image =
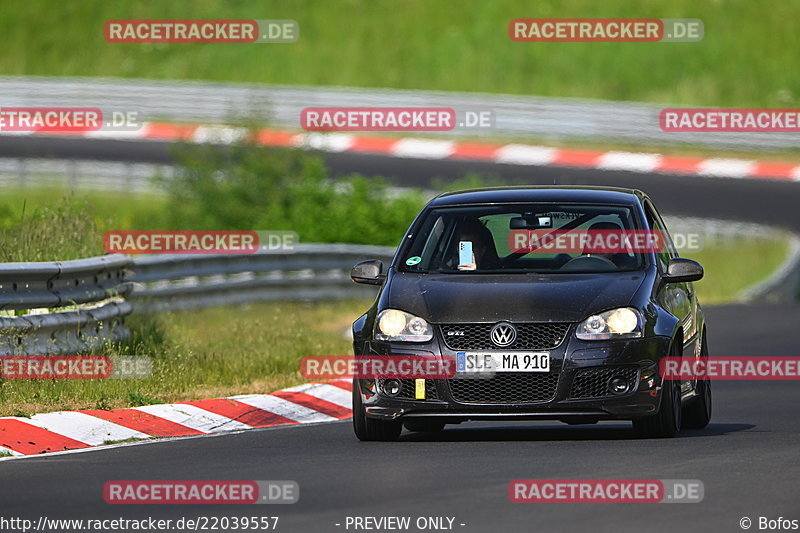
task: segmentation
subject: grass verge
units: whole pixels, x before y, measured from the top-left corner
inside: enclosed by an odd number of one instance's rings
[[[343,336],[352,321],[367,309],[371,302],[359,301],[317,303],[263,303],[234,307],[221,307],[148,316],[132,316],[129,325],[134,334],[133,339],[121,346],[114,346],[97,353],[147,355],[154,359],[152,378],[138,380],[0,380],[0,416],[25,416],[54,410],[107,409],[253,393],[265,393],[305,382],[299,372],[299,361],[305,355],[332,355],[352,353],[351,342]]]
[[[761,237],[731,237],[695,253],[687,253],[683,256],[699,261],[705,270],[705,277],[695,284],[701,304],[723,304],[735,301],[743,290],[765,279],[779,268],[788,256],[790,248],[788,237],[784,235],[765,236]]]
[[[788,0],[765,3],[748,0],[698,2],[694,0],[596,1],[461,0],[457,4],[442,0],[406,0],[399,10],[397,0],[343,0],[338,2],[261,0],[258,4],[220,0],[202,0],[195,2],[149,2],[88,0],[80,3],[39,0],[4,0],[0,29],[7,45],[0,59],[0,73],[5,75],[100,76],[229,81],[281,84],[330,85],[514,93],[721,106],[796,107],[800,96],[800,70],[792,68],[800,42],[796,26],[800,5]],[[508,21],[517,18],[578,18],[582,17],[697,18],[704,20],[704,40],[692,43],[513,43],[507,34]],[[109,44],[103,38],[103,23],[110,19],[186,19],[189,12],[196,19],[295,19],[300,25],[300,40],[292,44]]]
[[[14,188],[4,188],[0,204],[0,262],[37,261],[53,261],[85,258],[104,254],[102,237],[105,231],[130,228],[143,229],[162,229],[166,202],[163,197],[146,195],[134,196],[128,195],[125,202],[119,202],[120,194],[88,191],[71,192],[64,188]]]

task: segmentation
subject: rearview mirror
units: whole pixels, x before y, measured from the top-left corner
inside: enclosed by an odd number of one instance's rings
[[[699,281],[704,275],[703,267],[698,262],[684,258],[674,258],[669,261],[666,272],[662,277],[665,283],[688,282]]]
[[[368,260],[357,263],[351,270],[351,279],[356,283],[374,285],[381,285],[387,277],[383,273],[383,263],[381,260],[372,260]]]
[[[510,219],[509,226],[511,230],[538,229],[552,228],[552,218],[548,216],[529,216],[527,217],[515,217]]]

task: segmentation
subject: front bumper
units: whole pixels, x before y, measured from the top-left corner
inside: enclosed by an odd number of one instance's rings
[[[659,410],[661,383],[657,370],[658,361],[668,353],[670,338],[657,336],[639,339],[591,342],[581,341],[569,334],[561,345],[549,351],[551,359],[550,374],[526,374],[504,375],[496,381],[472,378],[474,385],[442,379],[427,380],[425,399],[418,399],[406,389],[414,390],[413,384],[405,383],[400,396],[390,397],[381,390],[381,381],[355,380],[354,384],[361,393],[367,417],[400,420],[415,418],[439,418],[451,424],[467,420],[546,419],[559,420],[569,423],[582,423],[613,419],[632,419],[654,414]],[[456,355],[434,339],[430,344],[414,346],[407,343],[366,342],[367,353],[379,355]],[[629,391],[618,395],[610,393],[606,385],[611,378],[623,376],[630,381]],[[502,390],[491,389],[492,384],[497,388],[529,385],[532,396],[528,397],[514,390],[505,398]]]

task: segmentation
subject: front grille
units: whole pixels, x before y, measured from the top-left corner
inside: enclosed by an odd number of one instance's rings
[[[416,399],[416,387],[414,379],[400,379],[401,385],[401,391],[395,398],[410,399]],[[434,380],[426,379],[425,383],[426,399],[439,399]],[[384,380],[380,380],[381,387]]]
[[[546,350],[555,348],[563,341],[570,327],[570,323],[519,323],[514,325],[517,331],[517,337],[513,344],[503,347],[504,350]],[[490,332],[494,324],[478,323],[476,324],[455,324],[441,325],[440,330],[446,346],[452,350],[475,350],[498,349],[491,341]]]
[[[529,373],[499,373],[490,379],[474,378],[455,378],[448,381],[452,397],[456,402],[463,403],[530,403],[551,401],[555,396],[559,378],[559,373],[555,372],[543,373]]]
[[[636,385],[636,380],[638,376],[638,368],[634,366],[618,366],[614,367],[604,367],[581,369],[576,372],[571,389],[570,398],[575,399],[596,398],[612,396],[608,388],[609,382],[613,377],[620,376],[626,379],[629,384],[629,390],[633,390]]]

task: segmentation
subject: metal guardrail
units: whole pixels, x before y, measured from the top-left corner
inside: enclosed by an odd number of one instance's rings
[[[122,254],[65,262],[0,264],[0,309],[6,314],[27,311],[23,316],[0,316],[0,355],[43,355],[80,352],[101,346],[107,342],[125,340],[130,334],[123,321],[131,312],[175,310],[260,301],[327,300],[375,296],[377,289],[353,284],[348,273],[354,263],[367,258],[380,259],[389,264],[395,251],[393,247],[329,244],[302,244],[289,251],[234,255],[168,255],[144,256],[134,260]]]
[[[0,309],[4,316],[0,316],[0,355],[42,355],[79,352],[98,347],[110,341],[124,340],[129,334],[123,320],[132,311],[132,307],[124,298],[133,286],[125,280],[126,269],[132,264],[131,259],[123,255],[111,255],[74,261],[0,264]]]
[[[76,106],[99,107],[105,110],[139,111],[143,120],[168,120],[185,122],[224,123],[235,119],[260,115],[283,127],[298,128],[301,108],[317,106],[411,106],[452,107],[456,109],[493,109],[495,114],[495,126],[492,130],[456,129],[447,135],[480,135],[529,136],[554,140],[577,139],[600,141],[611,139],[642,143],[686,143],[727,148],[748,148],[771,149],[790,148],[800,145],[800,133],[670,133],[661,131],[658,119],[661,108],[674,106],[584,99],[473,93],[327,87],[277,86],[180,81],[127,80],[91,78],[0,77],[0,106]]]
[[[122,191],[132,194],[150,194],[163,195],[166,191],[154,183],[155,175],[169,180],[175,173],[176,166],[151,163],[134,163],[122,161],[101,161],[85,159],[56,159],[30,158],[23,155],[17,158],[0,158],[0,187],[24,187],[28,186],[48,188],[60,188],[65,187],[72,191],[79,190]]]
[[[394,248],[387,247],[335,244],[302,244],[294,246],[294,251],[233,255],[165,255],[141,257],[135,260],[131,280],[136,284],[131,299],[136,308],[153,311],[185,309],[260,301],[327,300],[375,296],[376,289],[352,284],[349,273],[354,263],[369,258],[379,259],[389,264],[394,254]]]

